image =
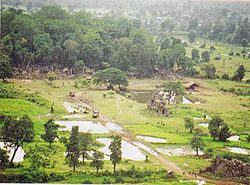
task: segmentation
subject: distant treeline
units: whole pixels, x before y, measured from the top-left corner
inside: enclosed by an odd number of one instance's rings
[[[59,65],[63,67],[78,68],[84,66],[98,70],[110,67],[118,68],[126,72],[138,73],[142,76],[146,76],[151,74],[157,69],[177,70],[191,68],[194,64],[191,59],[186,57],[185,43],[178,39],[174,38],[166,38],[162,40],[158,39],[139,27],[138,22],[121,17],[115,16],[111,17],[95,18],[91,14],[81,11],[74,13],[69,13],[59,7],[53,6],[47,6],[33,13],[27,13],[20,10],[12,9],[8,9],[2,12],[1,49],[2,52],[1,57],[12,65],[25,70],[28,66],[40,64],[44,66],[49,65]]]

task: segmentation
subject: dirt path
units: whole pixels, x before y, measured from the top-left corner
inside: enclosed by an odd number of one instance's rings
[[[196,175],[196,176],[186,173],[180,168],[172,162],[163,157],[159,152],[144,143],[141,143],[132,133],[127,130],[123,128],[123,132],[119,132],[115,133],[117,134],[124,138],[129,142],[135,145],[138,144],[137,146],[141,149],[148,153],[152,155],[157,159],[158,159],[165,169],[170,170],[176,173],[184,176],[190,179],[197,180],[205,181],[211,183],[219,185],[234,185],[239,183],[237,183],[224,180],[218,180],[205,177]],[[104,122],[108,122],[109,121],[113,122],[114,121],[122,114],[122,109],[121,111],[119,103],[120,101],[120,95],[116,102],[116,106],[119,111],[117,115],[114,120],[112,120],[108,119],[105,115],[99,114],[99,118]],[[79,100],[82,104],[84,106],[91,110],[95,107],[80,93],[79,92],[76,96],[77,100]]]

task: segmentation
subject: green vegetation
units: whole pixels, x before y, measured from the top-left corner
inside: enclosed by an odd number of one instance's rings
[[[121,157],[122,154],[121,149],[121,142],[122,138],[119,136],[114,136],[113,140],[110,145],[109,148],[111,152],[110,159],[113,165],[113,169],[114,173],[116,169],[116,165],[120,163],[122,158]]]
[[[209,167],[214,158],[218,155],[228,159],[237,159],[249,163],[249,156],[244,154],[234,154],[230,149],[236,147],[249,150],[250,131],[249,118],[250,98],[249,27],[249,6],[241,2],[236,5],[226,1],[215,6],[209,2],[172,1],[168,2],[161,1],[157,2],[147,0],[142,4],[137,1],[118,4],[113,1],[91,3],[87,1],[76,3],[69,3],[65,1],[54,2],[63,6],[49,5],[39,0],[30,1],[18,0],[3,1],[1,20],[0,57],[0,77],[3,81],[0,85],[0,141],[14,148],[14,153],[11,157],[5,148],[0,148],[0,182],[29,183],[102,183],[195,184],[185,172],[198,172]],[[124,129],[100,134],[83,133],[79,131],[81,127],[73,126],[71,132],[62,130],[66,128],[55,124],[54,120],[74,121],[85,120],[98,122],[107,128],[107,122],[115,123]],[[154,155],[138,146],[146,160],[136,161],[122,158],[122,139],[132,144],[142,144],[160,154]],[[147,102],[151,93],[165,91],[163,97],[168,103],[169,116],[162,116],[148,109]],[[111,152],[106,161],[107,154],[99,152],[103,146],[96,138],[111,138],[112,142],[108,147]],[[22,147],[27,155],[21,163],[13,163],[16,151]],[[156,143],[136,138],[137,135],[154,137],[166,139],[166,143]],[[175,154],[174,148],[181,149],[194,150],[197,155]],[[67,103],[73,106],[66,107],[75,109],[74,113],[69,113],[65,107]],[[206,173],[209,182],[215,178],[214,174]],[[134,94],[144,98],[144,101],[135,101]],[[229,140],[230,136],[239,137],[239,141]],[[92,113],[99,111],[99,117],[93,118]],[[171,98],[175,99],[176,104],[169,104]],[[194,83],[198,85],[194,88],[187,85]],[[160,152],[161,150],[174,150],[169,152]],[[218,184],[225,179],[218,180]]]

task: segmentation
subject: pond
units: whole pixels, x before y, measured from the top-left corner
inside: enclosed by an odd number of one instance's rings
[[[55,121],[55,123],[63,127],[58,129],[62,131],[71,131],[72,127],[75,126],[79,126],[79,132],[83,132],[98,133],[109,133],[109,130],[102,125],[103,124],[93,122],[91,121]]]
[[[186,183],[191,182],[193,182],[197,184],[198,185],[202,185],[206,184],[206,181],[200,180],[180,180],[180,182],[188,182]]]
[[[250,155],[250,150],[244,148],[236,147],[228,147],[227,149],[231,150],[230,151],[230,152],[235,153],[247,155]]]
[[[166,139],[162,138],[153,137],[149,136],[135,136],[139,139],[141,139],[147,142],[156,143],[165,143],[168,141]]]
[[[69,115],[65,115],[62,117],[66,119],[75,118],[85,118],[86,116],[85,115],[77,114],[70,114]]]
[[[207,123],[201,123],[197,125],[208,128],[209,124]]]
[[[18,149],[14,159],[13,162],[20,162],[24,160],[25,153],[23,149],[20,147],[18,148],[20,149]],[[6,150],[7,150],[8,153],[7,153],[9,157],[9,160],[11,160],[11,156],[12,158],[14,152],[14,148],[6,148],[4,143],[2,142],[0,142],[0,148]]]
[[[174,147],[160,148],[156,148],[157,151],[166,155],[171,156],[176,156],[191,155],[196,155],[196,153],[192,148],[184,146],[180,146],[182,147]],[[205,152],[199,151],[199,155],[203,155],[204,153]]]
[[[240,138],[238,135],[235,135],[231,136],[226,140],[231,141],[239,141],[239,137]]]
[[[122,158],[124,159],[128,159],[136,161],[145,160],[146,158],[146,156],[140,151],[138,147],[130,143],[125,140],[122,140]],[[97,138],[96,140],[101,143],[105,145],[105,146],[99,149],[99,150],[105,154],[105,159],[108,160],[109,160],[109,155],[110,157],[111,151],[109,150],[109,146],[111,143],[112,139],[110,138]]]

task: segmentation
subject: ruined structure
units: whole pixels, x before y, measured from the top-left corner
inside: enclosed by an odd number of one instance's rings
[[[195,91],[196,91],[196,89],[200,86],[195,83],[196,82],[191,81],[186,83],[185,82],[184,86],[187,92],[188,91],[192,91],[190,92]]]
[[[151,110],[157,113],[158,114],[159,114],[163,115],[168,116],[170,113],[169,109],[166,107],[167,101],[167,99],[163,96],[166,94],[159,92],[154,92],[151,97],[150,100],[149,100],[147,105],[149,110]]]
[[[217,156],[215,160],[213,162],[211,166],[207,170],[218,174],[224,177],[225,178],[236,178],[240,179],[244,181],[250,176],[250,165],[249,163],[245,163],[239,160],[235,159],[230,159],[232,160],[227,159]]]

